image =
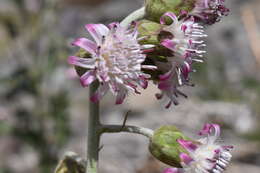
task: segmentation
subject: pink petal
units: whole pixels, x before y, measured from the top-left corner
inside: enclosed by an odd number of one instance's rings
[[[170,79],[172,76],[172,71],[173,69],[170,70],[170,71],[164,74],[159,76],[160,81],[164,81]]]
[[[172,83],[167,81],[163,82],[165,81],[161,82],[159,82],[158,87],[160,90],[165,90],[163,91],[167,90],[170,90],[172,87]]]
[[[193,160],[189,155],[185,153],[181,153],[180,156],[181,160],[187,165],[189,165]]]
[[[108,25],[109,29],[112,29],[119,26],[119,23],[117,22],[113,22]]]
[[[80,81],[83,87],[85,87],[89,86],[92,82],[96,80],[95,71],[93,70],[89,70],[91,71],[88,71],[80,77]]]
[[[97,90],[93,96],[91,96],[90,100],[95,103],[96,103],[101,100],[101,99],[107,92],[109,88],[108,85],[104,84],[100,84],[99,88]]]
[[[175,47],[176,45],[172,40],[166,39],[167,40],[163,40],[161,43],[161,45],[162,45],[167,48],[171,50],[175,51]]]
[[[86,27],[86,28],[91,35],[94,39],[96,42],[96,43],[100,45],[102,42],[103,36],[106,36],[108,34],[109,30],[105,25],[101,24],[88,24],[84,26]]]
[[[215,131],[215,135],[213,136],[218,137],[220,136],[220,126],[217,124],[207,124],[209,123],[205,124],[202,130],[200,130],[199,135],[210,135],[213,129]]]
[[[122,104],[125,98],[126,98],[127,90],[119,90],[121,91],[117,94],[116,99],[116,104]]]
[[[96,54],[97,46],[95,43],[85,38],[80,38],[76,40],[72,43],[72,45],[79,46],[79,47],[84,49],[88,52],[93,55]]]
[[[170,17],[173,21],[173,22],[178,21],[178,19],[175,14],[171,12],[169,12],[165,13],[160,19],[160,22],[161,24],[165,24],[166,23],[165,19],[165,15],[166,16]]]
[[[145,76],[140,76],[140,77],[138,81],[138,82],[143,89],[146,89],[148,87],[148,83],[147,78],[143,77]]]
[[[183,169],[179,168],[168,168],[164,170],[163,173],[184,173]]]
[[[197,148],[197,146],[196,145],[191,142],[193,141],[190,141],[182,139],[178,139],[177,142],[184,148],[188,151],[191,152],[195,151]]]
[[[82,58],[74,56],[70,56],[68,59],[68,62],[69,64],[81,67],[89,69],[91,69],[95,68],[95,60],[91,58]]]

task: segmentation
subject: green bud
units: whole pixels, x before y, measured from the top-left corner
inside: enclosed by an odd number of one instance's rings
[[[177,141],[177,139],[181,139],[190,140],[189,138],[184,135],[181,131],[174,126],[163,126],[156,130],[155,130],[154,134],[150,142],[149,149],[153,156],[164,163],[174,167],[182,167],[180,163],[181,162],[180,157],[179,158],[180,153],[187,153],[187,152]]]
[[[140,42],[140,44],[148,44],[159,45],[160,43],[158,35],[159,35],[162,30],[163,25],[157,23],[152,21],[146,20],[142,20],[138,22],[137,27],[138,29],[139,37],[143,38]]]
[[[83,49],[81,47],[76,54],[75,56],[82,58],[91,58],[91,57],[90,53],[89,53]],[[75,66],[75,69],[78,75],[81,76],[87,71],[87,69],[77,66]]]
[[[176,16],[178,16],[182,10],[188,11],[188,12],[192,10],[196,1],[197,0],[147,0],[145,1],[146,15],[146,19],[148,19],[154,21],[159,22],[160,18],[163,14],[167,12],[171,12],[175,13]]]

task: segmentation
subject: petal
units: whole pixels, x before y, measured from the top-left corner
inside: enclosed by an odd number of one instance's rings
[[[116,97],[116,104],[122,104],[124,100],[125,99],[127,94],[127,90],[123,89],[121,89],[118,93]]]
[[[92,58],[82,58],[74,56],[70,56],[68,59],[68,62],[69,64],[81,67],[89,69],[91,69],[95,68],[95,60]]]
[[[172,40],[166,39],[167,40],[163,40],[161,43],[161,45],[162,45],[167,48],[173,51],[175,51],[176,42],[175,44]]]
[[[160,81],[164,81],[170,79],[172,76],[172,70],[173,70],[175,69],[171,69],[170,71],[164,74],[159,76]]]
[[[188,151],[191,152],[195,151],[197,148],[197,146],[196,145],[191,142],[193,141],[190,141],[182,139],[178,139],[177,142],[184,148]]]
[[[95,40],[97,44],[101,44],[102,42],[103,35],[104,36],[106,36],[108,34],[109,30],[105,25],[101,24],[88,24],[86,25],[85,26],[85,27],[94,39]]]
[[[89,86],[92,82],[96,80],[95,71],[93,70],[89,70],[91,71],[88,71],[80,77],[80,81],[83,87],[85,87]]]
[[[164,170],[163,173],[184,173],[184,170],[180,168],[168,168]]]
[[[220,126],[217,124],[207,124],[209,123],[205,124],[203,128],[199,133],[199,135],[210,135],[212,132],[213,129],[215,133],[214,135],[216,138],[220,136]]]
[[[106,84],[100,84],[99,88],[97,90],[94,95],[91,96],[90,100],[95,103],[96,103],[101,100],[101,99],[107,92],[109,88],[110,87]]]
[[[202,130],[199,131],[198,135],[203,136],[201,135],[206,135],[210,134],[211,126],[211,124],[208,124],[208,123],[204,125],[202,129]]]
[[[143,77],[145,76],[140,76],[140,78],[138,80],[139,85],[144,89],[146,89],[148,87],[148,83],[147,78]]]
[[[84,49],[91,54],[94,55],[96,54],[97,46],[95,43],[85,38],[80,38],[76,40],[72,43],[72,45],[79,46],[79,47]]]
[[[170,17],[173,21],[173,22],[178,21],[178,19],[175,14],[171,12],[168,12],[164,14],[160,19],[160,23],[162,24],[166,24],[165,18],[166,16]]]
[[[157,70],[158,68],[156,66],[152,65],[142,65],[140,66],[144,69],[151,70]]]
[[[181,153],[180,156],[181,160],[187,165],[189,165],[193,160],[189,155],[185,153]]]
[[[162,81],[164,82],[159,82],[158,87],[160,90],[165,90],[163,91],[167,90],[170,90],[171,89],[173,84],[172,83],[167,81]]]

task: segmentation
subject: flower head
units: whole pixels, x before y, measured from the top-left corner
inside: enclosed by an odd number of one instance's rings
[[[129,90],[139,93],[137,90],[138,85],[145,89],[148,83],[147,80],[150,76],[141,71],[142,68],[155,68],[151,66],[142,65],[146,57],[142,50],[149,47],[149,45],[140,45],[137,38],[138,34],[136,27],[130,29],[119,25],[119,23],[111,23],[108,28],[102,24],[87,24],[86,29],[94,39],[96,43],[85,38],[80,38],[73,42],[73,45],[80,47],[90,54],[90,58],[83,58],[75,56],[69,56],[68,63],[88,70],[80,78],[81,83],[84,87],[90,85],[93,81],[98,80],[100,85],[95,94],[90,98],[94,102],[99,101],[107,92],[109,89],[116,97],[116,104],[121,104],[125,98]]]
[[[215,124],[205,124],[204,128],[198,134],[204,137],[195,142],[190,140],[179,139],[177,140],[179,143],[187,152],[180,154],[182,168],[172,168],[166,169],[164,173],[222,173],[230,162],[232,155],[231,157],[230,150],[234,147],[230,146],[223,146],[218,144],[217,141],[220,135],[220,129],[219,125]]]
[[[223,16],[227,16],[229,13],[229,9],[224,6],[224,4],[225,0],[197,0],[197,1],[194,8],[191,12],[190,14],[196,16],[201,21],[206,24],[213,24],[216,22],[220,21],[221,17]]]
[[[208,36],[204,32],[203,27],[195,22],[193,17],[185,20],[178,20],[177,16],[170,12],[161,17],[161,24],[165,24],[165,17],[167,16],[173,20],[172,25],[166,25],[163,30],[170,33],[171,37],[164,39],[161,43],[161,45],[167,48],[172,51],[172,56],[166,57],[170,65],[168,69],[166,69],[164,64],[163,70],[168,72],[160,76],[160,81],[158,86],[162,93],[163,94],[157,94],[157,98],[161,98],[163,95],[167,95],[170,99],[170,102],[166,105],[167,109],[172,103],[178,104],[176,97],[180,95],[187,97],[181,92],[177,88],[184,85],[189,85],[189,73],[193,71],[191,67],[193,62],[202,62],[201,58],[202,58],[205,51],[201,49],[206,46],[202,38]]]

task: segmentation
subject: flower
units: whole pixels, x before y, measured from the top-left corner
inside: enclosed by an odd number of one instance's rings
[[[80,38],[73,42],[72,44],[85,50],[92,56],[89,58],[83,58],[75,56],[69,56],[68,63],[88,70],[80,78],[81,84],[85,87],[89,86],[93,81],[98,80],[100,84],[95,94],[91,97],[91,101],[96,102],[100,100],[109,90],[116,96],[116,104],[121,104],[129,91],[133,91],[136,93],[140,93],[137,89],[138,85],[145,89],[148,84],[147,80],[150,76],[141,71],[142,68],[154,69],[154,66],[142,65],[146,57],[142,50],[152,47],[149,45],[140,45],[138,42],[138,33],[135,26],[129,29],[129,28],[120,26],[119,23],[111,23],[108,28],[102,24],[87,24],[86,29],[94,39],[96,43],[85,38]]]
[[[213,24],[220,21],[222,16],[226,16],[228,15],[230,10],[224,6],[224,4],[225,0],[197,0],[197,1],[194,8],[191,12],[190,15],[196,16],[199,20],[206,24]]]
[[[182,168],[169,168],[164,171],[164,173],[222,173],[230,162],[232,156],[229,151],[234,147],[230,146],[223,146],[218,144],[217,141],[220,135],[220,129],[219,125],[215,124],[205,124],[203,128],[198,134],[202,136],[206,136],[196,141],[180,139],[177,140],[180,145],[187,151],[180,154]]]
[[[160,81],[158,87],[163,93],[155,95],[159,99],[166,95],[170,98],[170,101],[165,108],[169,108],[172,103],[176,105],[179,103],[176,98],[179,94],[185,97],[188,97],[177,89],[177,88],[184,85],[189,85],[189,73],[193,71],[191,67],[193,62],[202,62],[201,58],[206,51],[202,50],[201,48],[205,47],[204,41],[200,39],[208,36],[204,32],[203,27],[194,21],[194,18],[179,20],[173,13],[169,12],[164,14],[161,18],[161,24],[165,24],[165,17],[168,16],[173,21],[171,25],[166,25],[163,30],[171,34],[171,37],[164,39],[161,43],[161,45],[167,48],[172,51],[173,56],[167,57],[167,59],[170,64],[169,69],[168,67],[168,72],[160,76]],[[165,64],[163,68],[165,69]]]

